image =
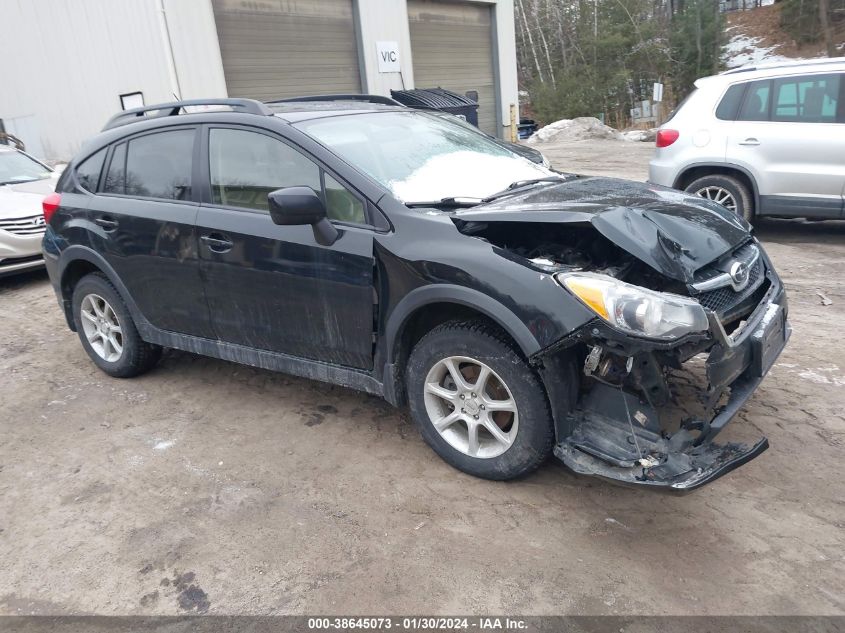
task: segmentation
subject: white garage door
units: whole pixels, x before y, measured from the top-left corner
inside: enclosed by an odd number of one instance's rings
[[[248,97],[263,100],[301,95],[339,93],[356,93],[362,91],[351,0],[276,0],[272,2],[258,2],[254,0],[212,0],[228,93],[232,97]]]
[[[431,0],[409,0],[408,7],[415,87],[420,88],[441,87],[463,94],[471,90],[477,91],[479,96],[479,127],[487,133],[498,135],[499,131],[496,116],[495,78],[493,60],[493,31],[491,6],[482,3],[450,2]]]

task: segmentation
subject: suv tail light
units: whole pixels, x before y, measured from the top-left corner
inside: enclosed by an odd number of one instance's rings
[[[45,219],[45,223],[49,224],[53,215],[60,205],[61,197],[59,193],[51,193],[45,197],[42,203],[43,214]]]
[[[656,147],[661,148],[671,146],[679,137],[679,131],[672,129],[661,129],[657,131],[656,140]]]

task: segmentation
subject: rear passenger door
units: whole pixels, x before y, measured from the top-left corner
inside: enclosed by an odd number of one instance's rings
[[[199,272],[195,221],[199,204],[193,185],[195,164],[194,155],[199,151],[197,127],[179,126],[133,136],[111,145],[106,161],[107,167],[100,186],[100,195],[94,197],[89,207],[89,216],[95,227],[92,239],[94,249],[103,255],[118,275],[142,313],[151,324],[160,329],[203,337],[213,337]]]
[[[845,184],[845,163],[843,151],[845,144],[845,83],[841,74],[814,74],[760,80],[749,83],[728,141],[727,160],[747,168],[757,179],[760,195],[760,213],[764,215],[805,216],[824,218],[839,218],[843,209],[843,188]]]
[[[365,198],[294,145],[261,129],[235,126],[208,126],[205,133],[205,186],[198,220],[202,274],[215,332],[225,342],[366,370],[373,366],[373,228],[369,226]],[[272,190],[292,186],[306,186],[314,189],[326,204],[328,216],[341,233],[339,239],[329,247],[317,243],[311,226],[280,226],[272,222],[266,197]]]

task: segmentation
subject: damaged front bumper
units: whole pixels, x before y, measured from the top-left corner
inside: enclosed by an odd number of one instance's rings
[[[707,410],[714,412],[713,416],[685,418],[671,431],[662,422],[655,401],[648,393],[653,389],[642,387],[636,396],[620,384],[597,381],[581,399],[576,410],[568,415],[563,430],[558,424],[558,441],[554,454],[576,473],[600,477],[621,484],[684,493],[694,490],[724,475],[761,454],[769,447],[766,437],[750,445],[734,443],[717,444],[713,440],[752,395],[788,341],[791,331],[787,318],[788,307],[782,285],[775,277],[771,287],[744,324],[728,335],[716,315],[709,312],[708,354],[706,368],[709,387],[705,398]],[[651,353],[641,351],[628,357],[627,370],[641,362],[646,371]],[[627,354],[618,348],[615,353]]]

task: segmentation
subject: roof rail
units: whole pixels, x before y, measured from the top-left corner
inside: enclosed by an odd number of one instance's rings
[[[336,101],[360,101],[378,104],[396,106],[404,105],[393,99],[381,95],[367,94],[326,94],[324,95],[300,96],[273,100],[265,103],[272,104],[295,102]]]
[[[259,101],[251,99],[235,98],[211,98],[207,99],[196,99],[150,105],[132,109],[120,112],[110,118],[104,127],[103,131],[134,122],[140,119],[146,118],[146,112],[161,112],[152,118],[166,116],[177,116],[185,107],[198,106],[228,106],[235,110],[246,113],[269,116],[274,114],[266,105]]]
[[[831,64],[841,64],[845,63],[845,57],[838,57],[836,58],[822,58],[764,63],[753,66],[745,66],[725,71],[720,74],[725,75],[730,75],[748,72],[780,69],[804,66],[821,66]]]

